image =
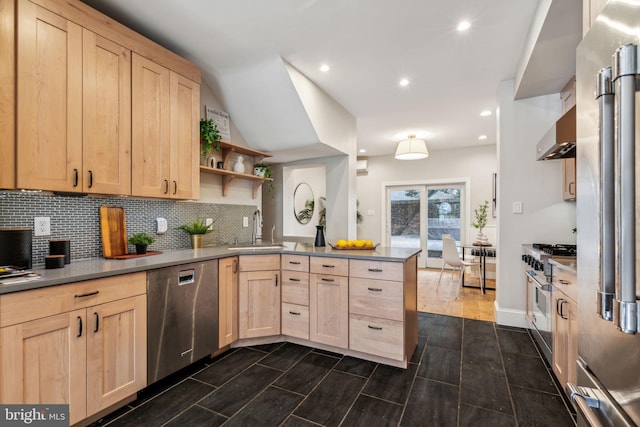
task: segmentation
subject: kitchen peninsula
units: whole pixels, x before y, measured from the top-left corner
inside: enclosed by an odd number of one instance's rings
[[[146,322],[152,308],[150,287],[154,285],[147,272],[177,266],[197,269],[198,265],[216,263],[218,275],[205,278],[216,283],[218,308],[207,330],[211,333],[218,332],[218,346],[209,353],[221,353],[232,347],[288,341],[394,366],[406,368],[417,345],[417,249],[379,247],[372,250],[337,250],[296,243],[285,243],[282,248],[230,250],[226,247],[175,250],[156,255],[125,260],[93,259],[73,262],[65,268],[34,270],[41,279],[26,282],[0,285],[0,397],[3,403],[21,403],[25,396],[42,396],[50,403],[70,403],[72,424],[98,416],[130,401],[151,379],[147,374],[147,356],[157,357],[147,344],[153,332]],[[57,365],[44,354],[37,356],[46,348],[47,353],[57,348],[71,360]],[[34,371],[54,371],[58,381],[27,377]],[[41,345],[34,347],[28,343],[36,331]],[[24,368],[28,363],[50,364],[46,366]]]

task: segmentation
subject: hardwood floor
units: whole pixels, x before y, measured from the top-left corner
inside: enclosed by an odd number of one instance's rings
[[[458,292],[458,274],[445,270],[440,285],[436,290],[437,281],[440,275],[440,270],[419,268],[418,273],[418,311],[493,322],[495,321],[495,312],[494,308],[495,290],[489,290],[483,295],[479,289],[463,287]],[[471,283],[477,283],[477,279],[468,274],[464,278]],[[495,280],[487,280],[487,287],[495,287]]]

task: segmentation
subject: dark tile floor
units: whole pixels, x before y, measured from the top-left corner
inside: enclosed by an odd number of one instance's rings
[[[136,401],[99,421],[94,425],[125,426],[301,426],[486,426],[574,426],[573,418],[558,391],[556,383],[526,330],[499,326],[493,323],[425,313],[419,315],[419,344],[408,369],[404,370],[289,343],[281,343],[232,350],[213,359],[204,360],[169,378],[140,392]]]

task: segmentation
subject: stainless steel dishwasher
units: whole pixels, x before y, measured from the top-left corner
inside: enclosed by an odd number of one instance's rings
[[[147,273],[147,301],[148,377],[148,384],[153,383],[206,356],[217,350],[218,342],[218,260],[214,260],[152,270]]]

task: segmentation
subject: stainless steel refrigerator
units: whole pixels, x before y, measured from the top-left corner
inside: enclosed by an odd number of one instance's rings
[[[640,43],[640,0],[611,0],[580,44],[577,51],[577,160],[578,334],[577,384],[571,384],[572,398],[577,409],[579,425],[630,426],[640,425],[640,324],[638,304],[640,289],[638,283],[640,245],[637,250],[640,213],[640,167],[636,170],[640,153],[640,49],[636,45]]]

